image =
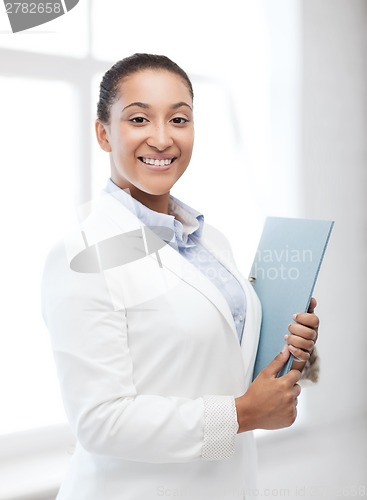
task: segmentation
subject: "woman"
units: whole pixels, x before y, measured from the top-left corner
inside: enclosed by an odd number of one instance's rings
[[[261,316],[259,302],[250,284],[237,271],[229,246],[221,234],[204,222],[201,214],[170,195],[170,189],[185,171],[190,161],[194,139],[192,86],[187,74],[167,57],[148,54],[136,54],[115,64],[105,75],[101,83],[96,134],[100,146],[110,156],[111,178],[100,200],[78,231],[52,250],[45,266],[43,289],[43,312],[49,330],[66,413],[78,443],[57,500],[146,500],[172,496],[200,500],[205,498],[232,499],[251,498],[255,474],[253,428],[276,429],[291,425],[295,419],[301,372],[310,359],[317,336],[318,317],[312,312],[316,304],[313,298],[309,313],[299,314],[289,330],[284,350],[251,382]],[[292,352],[296,356],[295,369],[282,378],[275,377]]]

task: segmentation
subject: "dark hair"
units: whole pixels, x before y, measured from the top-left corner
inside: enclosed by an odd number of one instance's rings
[[[115,63],[104,75],[100,84],[99,100],[97,106],[97,117],[104,123],[109,123],[110,117],[110,109],[112,105],[118,98],[118,89],[120,81],[124,78],[136,72],[148,69],[166,70],[176,74],[182,78],[186,84],[193,99],[193,90],[191,82],[186,72],[170,59],[166,56],[143,53],[136,53]]]

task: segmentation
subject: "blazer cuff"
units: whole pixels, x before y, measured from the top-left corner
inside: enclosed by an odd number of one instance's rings
[[[235,404],[234,396],[217,396],[210,395],[203,397],[204,403],[204,434],[202,452],[202,459],[211,461],[216,460],[225,460],[230,458],[234,453],[235,439],[239,426],[237,419],[237,414]]]

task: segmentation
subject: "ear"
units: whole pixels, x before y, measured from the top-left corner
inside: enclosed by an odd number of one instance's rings
[[[106,151],[107,152],[111,152],[112,150],[111,146],[109,142],[109,136],[107,128],[108,126],[104,124],[98,119],[97,119],[95,123],[95,128],[97,140],[102,150]]]

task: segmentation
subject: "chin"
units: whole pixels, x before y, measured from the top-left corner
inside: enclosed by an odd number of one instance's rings
[[[167,188],[155,189],[149,189],[149,188],[140,190],[150,195],[157,196],[161,196],[166,194],[169,193],[172,186],[171,186]]]
[[[154,183],[145,184],[138,188],[142,191],[148,194],[156,196],[160,196],[165,194],[169,192],[174,185],[176,181],[174,182],[165,182],[161,180],[160,183],[157,179],[158,182]]]

